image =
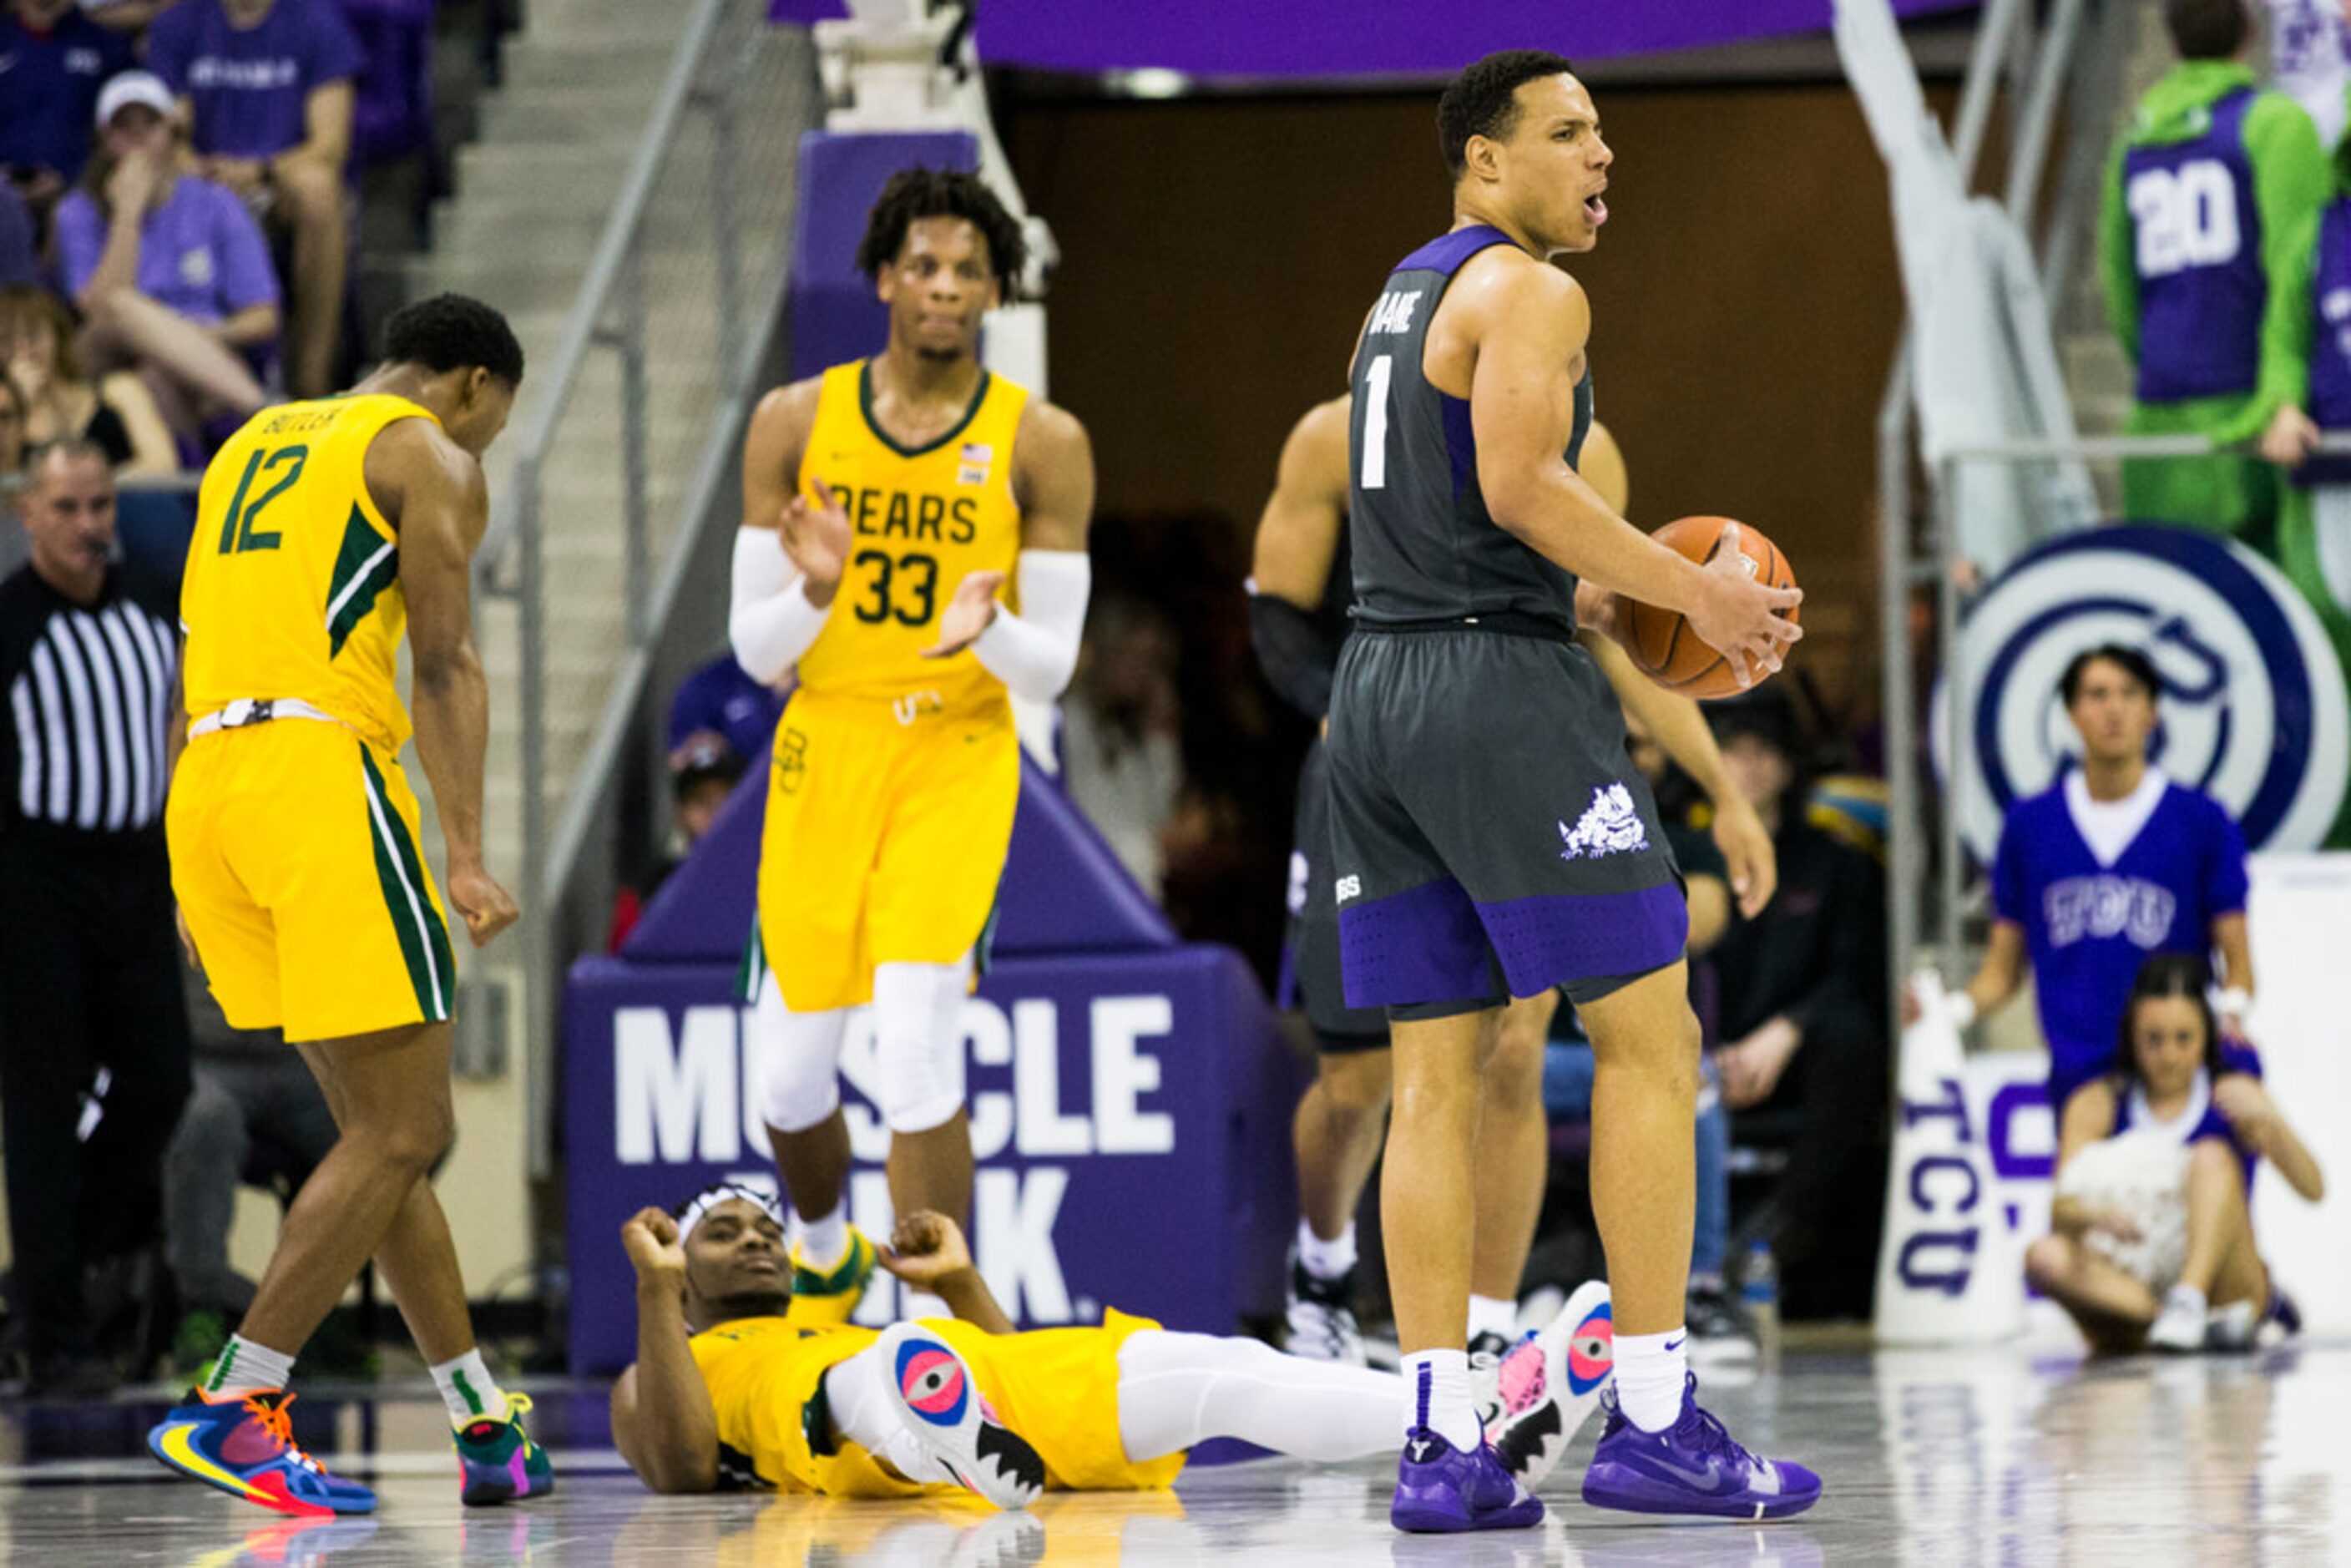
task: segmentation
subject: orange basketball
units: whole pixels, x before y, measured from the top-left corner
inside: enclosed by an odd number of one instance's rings
[[[1734,696],[1752,686],[1742,683],[1731,662],[1696,635],[1682,614],[1618,595],[1615,608],[1624,643],[1636,666],[1667,689],[1700,700]],[[1717,517],[1688,517],[1673,521],[1656,530],[1653,537],[1689,559],[1703,564],[1715,557],[1723,528],[1733,520]],[[1751,524],[1740,523],[1739,549],[1750,576],[1774,587],[1793,587],[1795,581],[1787,558],[1770,538]],[[1796,609],[1782,612],[1791,622],[1799,619]]]

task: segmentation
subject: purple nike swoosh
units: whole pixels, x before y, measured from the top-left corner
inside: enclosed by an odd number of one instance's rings
[[[1721,1492],[1732,1479],[1725,1469],[1711,1463],[1693,1469],[1660,1455],[1653,1455],[1649,1461],[1656,1467],[1681,1479],[1697,1490],[1706,1493]]]
[[[1681,1350],[1686,1343],[1687,1336],[1685,1335],[1666,1344],[1662,1349],[1668,1354]]]

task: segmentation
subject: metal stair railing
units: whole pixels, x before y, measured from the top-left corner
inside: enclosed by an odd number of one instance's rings
[[[475,565],[479,597],[513,606],[518,631],[520,988],[532,1176],[551,1175],[559,987],[567,955],[559,918],[598,811],[608,811],[629,716],[643,694],[651,647],[676,596],[701,513],[714,499],[767,342],[779,321],[799,138],[821,118],[813,53],[803,29],[768,24],[765,0],[696,0],[685,17],[658,96],[548,367],[532,372],[534,398],[514,435],[511,477]],[[549,743],[550,578],[548,540],[551,481],[607,461],[621,503],[623,642],[591,741],[579,758],[552,758]],[[578,395],[598,355],[612,355],[619,377],[618,428],[590,429],[607,412]],[[781,150],[780,172],[754,182],[739,179],[746,150]],[[678,481],[684,503],[656,517],[652,495],[658,477]],[[700,348],[697,371],[680,376],[674,361]],[[559,781],[568,786],[559,817],[550,794]],[[671,374],[653,383],[666,352]]]

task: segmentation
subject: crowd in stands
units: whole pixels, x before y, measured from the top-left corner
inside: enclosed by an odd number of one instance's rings
[[[423,151],[432,139],[429,44],[436,0],[6,0],[0,4],[0,403],[22,404],[35,443],[70,434],[99,441],[124,475],[196,469],[227,431],[273,397],[327,395],[352,371],[352,251],[362,169]]]
[[[432,134],[429,51],[438,0],[0,0],[0,587],[14,617],[0,650],[23,655],[37,615],[72,601],[108,615],[144,593],[163,629],[191,511],[186,497],[116,485],[195,471],[239,422],[274,399],[334,392],[360,368],[350,260],[364,169],[423,152]],[[35,1030],[31,997],[74,989],[60,946],[38,947],[12,927],[0,1003],[14,1242],[0,1362],[22,1361],[36,1392],[98,1392],[163,1358],[186,1372],[214,1354],[254,1291],[228,1264],[229,1221],[241,1184],[289,1198],[334,1141],[333,1123],[308,1072],[276,1033],[235,1030],[176,951],[167,894],[96,934],[53,919],[75,965],[113,964],[133,950],[146,968],[111,980],[149,1014],[90,1019],[87,1040]],[[29,1224],[71,1164],[120,1222],[57,1236]],[[20,883],[23,858],[48,841],[20,825],[0,838]],[[132,674],[118,687],[125,702],[167,703],[169,691]],[[110,738],[77,755],[127,768],[130,754]],[[93,587],[76,575],[86,549],[109,559]],[[141,881],[99,854],[92,873],[129,886]],[[338,1342],[329,1359],[354,1366],[360,1351]]]
[[[2260,38],[2245,0],[2167,0],[2164,16],[2179,63],[2143,95],[2112,157],[2103,197],[2100,252],[2107,314],[2134,370],[2131,434],[2206,435],[2226,450],[2212,458],[2137,459],[2124,465],[2122,513],[2132,520],[2188,526],[2232,536],[2277,560],[2351,655],[2351,455],[2317,451],[2323,434],[2351,435],[2351,167],[2342,138],[2351,66],[2351,19],[2323,0],[2272,0],[2269,36],[2276,87],[2262,87],[2255,62]]]

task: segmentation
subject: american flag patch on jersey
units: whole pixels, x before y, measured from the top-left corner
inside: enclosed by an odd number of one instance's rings
[[[983,485],[987,482],[993,457],[992,444],[984,443],[967,443],[960,447],[958,484],[963,485]]]

